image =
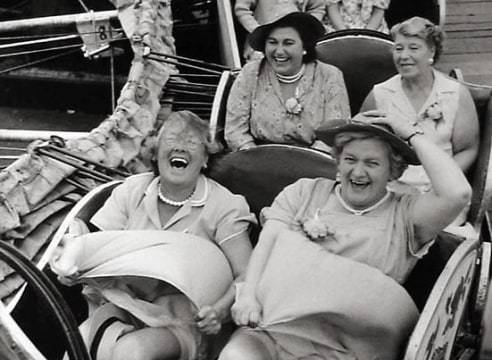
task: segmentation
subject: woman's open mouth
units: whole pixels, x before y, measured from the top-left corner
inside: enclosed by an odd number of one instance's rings
[[[170,164],[172,168],[179,169],[184,169],[188,166],[189,162],[187,159],[180,157],[172,157],[170,160]]]

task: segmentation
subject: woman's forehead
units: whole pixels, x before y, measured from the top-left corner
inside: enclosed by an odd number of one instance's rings
[[[387,157],[389,154],[389,144],[383,140],[375,137],[367,137],[369,138],[354,139],[346,143],[341,152],[347,154],[352,154],[367,158],[378,158]]]

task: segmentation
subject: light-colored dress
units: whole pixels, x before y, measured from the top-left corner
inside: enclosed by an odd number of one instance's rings
[[[267,336],[274,345],[270,352],[283,360],[311,358],[345,360],[386,358],[397,353],[413,327],[417,317],[415,305],[406,292],[398,283],[403,283],[418,259],[426,254],[433,240],[421,246],[414,237],[414,226],[409,215],[416,199],[416,195],[392,193],[379,207],[363,215],[355,215],[346,210],[339,202],[334,192],[336,184],[328,179],[319,178],[315,179],[302,179],[284,189],[276,198],[271,206],[262,210],[262,221],[277,220],[287,224],[294,235],[285,230],[279,234],[257,289],[257,296],[263,307],[263,324],[253,330],[257,336]],[[316,217],[328,226],[331,234],[316,242],[307,239],[306,224]],[[384,299],[374,293],[384,291]],[[375,310],[378,315],[373,317]]]
[[[349,100],[341,71],[336,67],[317,61],[306,64],[306,70],[298,85],[298,100],[303,110],[289,110],[283,100],[279,83],[273,70],[266,60],[256,60],[245,65],[232,87],[228,100],[225,129],[225,138],[229,147],[234,151],[246,144],[256,142],[280,143],[309,146],[315,141],[315,130],[321,126],[329,123],[331,119],[348,118],[350,115]]]
[[[339,202],[334,194],[334,181],[327,179],[319,178],[317,179],[302,179],[284,189],[277,197],[271,207],[262,209],[262,222],[270,219],[274,219],[288,224],[291,229],[302,234],[306,235],[303,225],[317,214],[322,223],[328,224],[334,235],[329,236],[319,244],[331,252],[371,266],[378,269],[398,282],[403,283],[418,259],[425,255],[432,242],[427,243],[422,249],[418,244],[419,239],[414,238],[413,224],[409,215],[415,200],[415,195],[391,193],[387,201],[377,208],[362,216],[355,215],[347,211]]]
[[[385,110],[388,117],[402,118],[412,123],[416,121],[427,137],[452,157],[453,153],[452,135],[458,109],[460,88],[460,84],[434,69],[434,84],[429,96],[419,111],[415,110],[406,95],[402,87],[400,75],[396,75],[385,82],[375,85],[373,89],[377,109]],[[401,183],[411,185],[423,192],[430,190],[431,186],[430,180],[422,166],[410,166],[392,187],[400,187]]]
[[[158,209],[158,179],[152,172],[128,177],[125,182],[113,190],[112,194],[98,212],[91,218],[91,222],[102,230],[167,230],[195,235],[212,242],[219,247],[229,241],[233,241],[240,234],[248,231],[251,225],[256,223],[255,216],[250,211],[246,200],[240,195],[235,195],[215,181],[200,174],[193,197],[176,212],[166,224],[161,224]],[[176,320],[176,325],[165,327],[175,335],[182,348],[181,360],[203,359],[205,355],[206,341],[195,325],[186,324],[179,319],[193,319],[194,315],[191,303],[187,297],[163,283],[158,283],[148,278],[125,278],[110,279],[106,284],[99,282],[99,288],[94,285],[86,287],[85,292],[95,308],[104,311],[105,302],[116,303],[120,302],[141,304],[143,310],[156,306],[171,320]],[[136,329],[146,326],[134,320],[130,325]],[[143,303],[141,295],[145,298],[156,298],[151,302]],[[108,299],[106,294],[114,294],[115,300]]]
[[[350,29],[365,29],[368,24],[373,12],[373,8],[377,8],[385,10],[388,8],[390,0],[325,0],[327,6],[334,4],[339,4],[339,9],[341,17],[345,25]],[[335,30],[327,14],[323,21],[327,32],[333,32]],[[388,26],[383,18],[381,26],[376,30],[385,33],[389,33]]]

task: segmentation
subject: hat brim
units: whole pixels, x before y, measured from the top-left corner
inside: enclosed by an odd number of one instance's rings
[[[383,139],[391,145],[394,149],[397,152],[402,156],[409,165],[420,165],[420,161],[417,156],[414,150],[403,140],[390,131],[381,126],[369,124],[363,122],[344,119],[336,119],[331,122],[331,125],[320,128],[316,130],[316,135],[318,139],[324,142],[329,146],[333,146],[337,135],[344,132],[365,132],[373,134]]]
[[[264,52],[266,39],[272,30],[278,26],[292,26],[299,32],[303,32],[307,34],[311,37],[313,46],[319,38],[326,32],[321,22],[313,16],[307,13],[301,12],[294,12],[284,16],[277,20],[270,23],[259,26],[250,34],[249,41],[251,47],[255,50]]]

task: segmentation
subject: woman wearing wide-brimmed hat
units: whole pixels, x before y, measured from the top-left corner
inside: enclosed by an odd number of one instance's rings
[[[315,130],[321,126],[326,125],[330,119],[350,116],[349,103],[342,72],[336,67],[317,61],[315,45],[318,39],[325,32],[322,23],[309,14],[297,11],[287,4],[281,4],[273,14],[268,23],[258,27],[254,30],[249,39],[252,48],[265,54],[264,59],[252,61],[245,65],[232,87],[228,100],[225,129],[225,137],[229,148],[233,151],[250,148],[262,143],[282,143],[306,146],[312,146],[316,141]]]
[[[332,147],[337,159],[339,175],[338,183],[325,178],[302,179],[284,189],[269,207],[262,210],[263,229],[249,263],[244,284],[237,286],[235,303],[232,308],[232,316],[240,328],[221,354],[220,360],[327,359],[367,360],[374,359],[396,359],[418,317],[418,312],[412,300],[401,285],[418,259],[425,254],[436,236],[460,211],[470,199],[471,189],[464,175],[453,159],[413,126],[402,119],[381,117],[359,122],[341,120],[336,126],[318,131],[318,137]],[[407,165],[419,163],[425,167],[433,186],[430,192],[423,194],[401,194],[387,190],[388,182],[399,177]]]

